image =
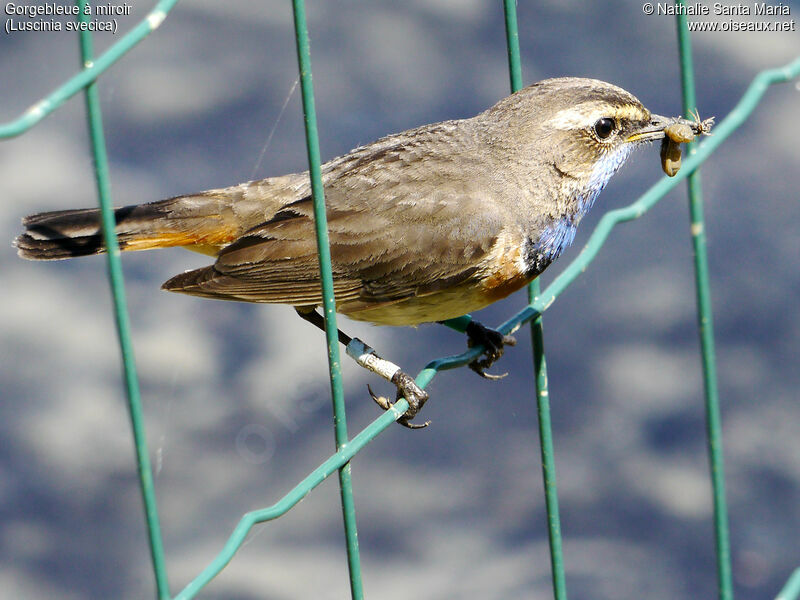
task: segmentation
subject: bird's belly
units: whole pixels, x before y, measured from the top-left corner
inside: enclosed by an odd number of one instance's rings
[[[538,273],[530,270],[522,251],[524,239],[518,231],[504,231],[495,243],[490,252],[479,265],[475,274],[458,284],[393,302],[369,304],[362,301],[344,302],[338,306],[338,311],[355,320],[361,320],[383,325],[413,325],[450,319],[481,309],[494,302],[506,297],[524,286]]]
[[[507,296],[525,285],[528,281],[522,278],[507,282],[500,286],[489,287],[472,281],[426,295],[412,297],[396,302],[378,304],[371,306],[358,305],[349,307],[346,302],[338,307],[338,311],[355,320],[366,321],[381,325],[410,326],[454,318],[481,309],[494,302]]]

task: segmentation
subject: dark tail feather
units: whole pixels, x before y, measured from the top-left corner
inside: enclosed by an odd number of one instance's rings
[[[21,257],[32,260],[53,260],[97,254],[106,251],[100,225],[100,213],[98,209],[79,209],[49,212],[32,215],[23,219],[22,224],[27,230],[17,237],[14,243]],[[115,216],[119,222],[134,206],[115,210]],[[120,245],[125,242],[120,238]]]

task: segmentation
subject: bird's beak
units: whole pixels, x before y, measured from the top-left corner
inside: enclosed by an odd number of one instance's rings
[[[648,124],[631,134],[626,140],[626,142],[636,142],[653,141],[663,139],[666,135],[664,131],[668,126],[679,124],[691,126],[693,132],[697,135],[705,133],[704,124],[698,121],[694,121],[679,117],[665,117],[653,114]]]

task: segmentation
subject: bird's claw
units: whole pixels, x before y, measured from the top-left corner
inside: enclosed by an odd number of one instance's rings
[[[498,380],[504,378],[508,373],[498,375],[490,374],[485,371],[503,355],[505,345],[512,346],[517,345],[514,337],[486,327],[473,320],[466,328],[468,347],[483,346],[484,350],[482,357],[469,363],[469,367],[480,376],[490,380]]]
[[[491,363],[485,359],[481,359],[469,363],[469,368],[483,378],[494,381],[505,378],[508,374],[508,371],[498,375],[486,372],[484,369],[488,367]]]
[[[408,401],[409,408],[401,417],[397,419],[397,422],[410,429],[419,429],[427,427],[430,423],[430,420],[423,423],[412,423],[410,422],[419,412],[429,397],[428,393],[421,389],[411,377],[402,371],[398,371],[392,378],[392,382],[397,388],[397,393],[395,402],[403,397]],[[394,405],[388,398],[376,395],[368,384],[368,390],[372,399],[384,410],[390,410]]]

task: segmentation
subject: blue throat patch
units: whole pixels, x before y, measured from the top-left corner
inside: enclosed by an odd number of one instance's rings
[[[633,149],[631,144],[625,144],[614,152],[604,155],[596,164],[584,190],[579,191],[574,200],[574,210],[566,213],[546,226],[541,232],[537,239],[528,238],[528,246],[525,252],[527,271],[527,276],[532,277],[538,275],[568,247],[573,243],[579,222],[592,206],[597,197],[617,170],[621,167]]]

